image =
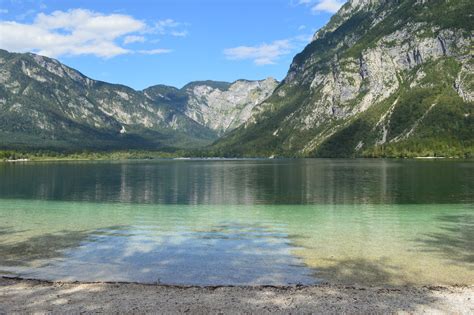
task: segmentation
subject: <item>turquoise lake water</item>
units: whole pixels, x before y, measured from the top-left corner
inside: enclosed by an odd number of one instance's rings
[[[212,285],[345,283],[350,284],[474,284],[474,163],[470,161],[358,160],[312,160],[182,160],[0,164],[0,274],[52,280],[123,281],[154,283]]]

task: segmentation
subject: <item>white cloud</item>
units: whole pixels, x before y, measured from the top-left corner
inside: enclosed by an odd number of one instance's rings
[[[254,63],[259,66],[276,64],[278,60],[283,56],[294,53],[296,51],[301,49],[312,40],[312,34],[301,34],[290,38],[274,41],[269,44],[265,43],[253,46],[239,46],[237,47],[224,49],[224,55],[229,60],[253,60]]]
[[[265,65],[274,64],[282,56],[289,54],[292,50],[292,46],[289,40],[276,40],[269,44],[264,43],[260,45],[254,46],[240,46],[232,48],[225,49],[224,53],[227,59],[232,60],[244,60],[249,59],[253,60],[256,65]]]
[[[172,36],[179,37],[186,37],[188,35],[188,31],[184,30],[185,31],[173,31],[170,33]]]
[[[147,55],[151,55],[164,54],[172,52],[172,50],[168,49],[163,49],[159,48],[161,49],[144,50],[141,50],[137,51],[138,53]]]
[[[332,14],[337,12],[340,8],[346,1],[347,0],[300,0],[296,3],[299,5],[311,6],[311,12],[315,13],[322,12],[332,13]]]
[[[132,35],[128,35],[127,37],[126,35],[123,41],[123,42],[125,45],[133,43],[141,43],[145,42],[145,37],[143,36]]]
[[[313,12],[321,12],[336,13],[344,3],[346,1],[340,0],[321,0],[311,8],[312,13]]]
[[[123,39],[123,44],[146,41],[144,37],[136,34],[148,29],[144,22],[123,14],[111,14],[107,15],[83,9],[74,9],[67,11],[56,11],[50,14],[41,13],[36,15],[34,21],[30,24],[11,21],[0,21],[0,47],[8,50],[22,52],[30,51],[52,57],[67,55],[94,55],[99,57],[108,58],[127,53],[133,53],[133,51],[120,46],[117,41]],[[154,54],[169,50],[161,49],[148,50]]]
[[[168,29],[178,27],[180,24],[174,20],[172,19],[167,19],[163,20],[160,20],[155,23],[155,30],[160,33],[163,34],[165,34]]]
[[[150,33],[156,33],[162,35],[169,35],[177,37],[185,37],[188,35],[188,31],[183,28],[187,25],[186,24],[178,22],[172,19],[164,19],[156,22],[153,27],[148,28],[145,32]]]
[[[41,28],[49,30],[62,30],[69,31],[71,35],[75,35],[86,38],[114,39],[123,35],[141,30],[145,27],[144,23],[129,16],[120,14],[115,14],[105,15],[87,10],[81,9],[76,9],[65,12],[63,11],[55,11],[50,16],[42,13],[38,14],[35,20],[35,25]]]

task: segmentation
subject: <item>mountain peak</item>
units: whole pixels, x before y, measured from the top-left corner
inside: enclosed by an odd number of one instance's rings
[[[473,26],[472,17],[472,1],[466,0],[413,0],[391,1],[353,0],[348,2],[333,16],[328,24],[316,33],[313,41],[300,53],[296,55],[284,81],[268,99],[256,107],[247,123],[216,143],[216,150],[249,156],[372,156],[382,155],[393,156],[399,154],[415,155],[419,154],[474,155],[473,104],[473,64],[470,58]]]

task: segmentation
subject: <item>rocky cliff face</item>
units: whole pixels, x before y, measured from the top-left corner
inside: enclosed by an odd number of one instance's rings
[[[179,90],[161,85],[148,88],[143,92],[154,101],[172,104],[188,117],[202,125],[207,127],[221,135],[236,128],[248,120],[254,107],[270,96],[278,84],[278,82],[272,78],[267,78],[269,79],[258,81],[239,80],[233,83],[210,81],[191,82]]]
[[[455,0],[446,1],[426,0],[385,1],[381,0],[352,0],[345,4],[326,26],[315,34],[312,42],[295,58],[283,83],[270,98],[254,109],[252,116],[245,125],[227,136],[217,144],[217,148],[240,155],[353,156],[363,155],[397,154],[402,151],[408,154],[473,154],[474,124],[472,115],[473,107],[473,76],[472,39],[474,6],[471,1]]]
[[[2,147],[37,147],[52,148],[61,147],[74,149],[87,148],[137,148],[192,147],[205,145],[216,139],[217,135],[236,127],[246,120],[255,105],[271,94],[276,84],[275,80],[254,81],[238,81],[232,84],[207,81],[189,84],[183,89],[160,85],[141,91],[136,91],[126,86],[95,81],[53,59],[33,54],[15,54],[0,50],[0,135]]]
[[[185,111],[186,115],[201,124],[208,127],[213,130],[217,131],[219,135],[236,128],[248,120],[254,107],[270,96],[278,84],[276,80],[270,78],[260,81],[252,81],[240,80],[230,84],[227,88],[223,89],[204,84],[196,84],[184,88],[189,98]]]

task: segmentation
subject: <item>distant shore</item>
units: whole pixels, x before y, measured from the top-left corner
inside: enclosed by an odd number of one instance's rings
[[[44,162],[67,162],[106,161],[115,161],[164,160],[180,160],[184,161],[195,160],[217,160],[215,161],[224,160],[267,160],[290,159],[298,159],[298,158],[284,157],[277,157],[279,158],[271,157],[267,158],[263,157],[194,157],[172,156],[151,156],[135,157],[118,155],[120,156],[113,156],[107,155],[105,156],[85,156],[45,157],[32,157],[17,159],[0,159],[0,163],[14,164],[17,163]],[[382,159],[405,160],[473,160],[473,157],[420,157],[416,156],[414,157],[371,157],[347,158],[350,159],[364,159],[373,160]],[[331,158],[334,159],[342,159],[340,158]],[[306,158],[299,158],[300,159],[308,159]],[[325,159],[332,159],[330,158],[322,158]]]
[[[226,154],[203,150],[187,150],[181,149],[156,151],[152,150],[138,150],[133,149],[127,150],[106,150],[62,151],[40,150],[16,150],[0,149],[0,163],[37,162],[76,161],[114,161],[137,160],[158,160],[162,159],[195,160],[199,159],[206,160],[262,159],[293,159],[316,158],[332,158],[330,157],[318,157],[278,155],[269,154],[268,156],[245,156]],[[425,159],[429,160],[450,159],[458,159],[469,160],[474,158],[474,152],[467,150],[464,154],[454,155],[436,153],[418,152],[406,152],[402,154],[373,154],[365,156],[331,157],[334,158],[347,158],[352,159],[356,158],[377,159]]]
[[[220,313],[399,313],[428,313],[469,314],[474,312],[474,286],[439,286],[367,287],[334,285],[306,286],[213,286],[205,287],[137,284],[131,283],[77,283],[52,282],[2,277],[0,281],[0,313],[95,313],[99,312],[112,313],[188,313],[197,314]]]

